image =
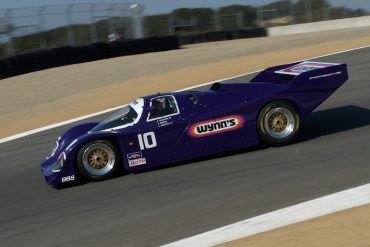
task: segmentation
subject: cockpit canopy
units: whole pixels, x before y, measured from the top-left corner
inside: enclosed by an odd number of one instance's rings
[[[113,115],[102,122],[92,129],[91,132],[104,131],[108,131],[122,129],[127,127],[132,126],[138,122],[143,114],[144,100],[143,98],[140,98],[118,110]]]

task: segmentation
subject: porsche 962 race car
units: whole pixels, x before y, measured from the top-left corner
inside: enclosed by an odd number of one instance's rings
[[[70,129],[58,138],[50,154],[41,165],[42,171],[48,184],[57,186],[82,180],[98,181],[113,177],[119,170],[134,172],[167,164],[226,151],[244,148],[263,142],[273,146],[290,144],[297,136],[301,128],[301,121],[325,100],[348,79],[346,64],[340,64],[305,61],[305,62],[283,65],[266,69],[260,73],[248,83],[214,83],[209,90],[158,94],[142,97],[124,107],[103,122],[97,123],[80,124]]]

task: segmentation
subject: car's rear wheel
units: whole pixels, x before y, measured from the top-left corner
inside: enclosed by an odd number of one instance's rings
[[[111,177],[115,175],[119,169],[120,163],[120,158],[119,153],[117,149],[113,143],[105,140],[98,140],[89,143],[83,146],[79,151],[77,155],[77,165],[78,169],[84,177],[91,181],[98,181],[106,179]]]
[[[296,107],[292,104],[286,101],[275,101],[266,105],[261,111],[258,118],[258,129],[261,139],[268,144],[274,146],[278,146],[285,145],[290,143],[296,138],[300,131],[301,127],[301,119],[300,114]]]

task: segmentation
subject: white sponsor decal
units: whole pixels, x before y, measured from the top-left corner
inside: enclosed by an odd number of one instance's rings
[[[156,137],[154,132],[146,132],[148,133],[140,134],[138,135],[138,139],[140,147],[141,150],[154,148],[155,147],[157,146],[157,142]]]
[[[146,164],[146,158],[144,158],[141,151],[136,152],[127,154],[127,157],[130,168],[131,167],[142,165]]]
[[[73,181],[75,180],[75,175],[71,175],[71,176],[62,177],[61,181],[63,182],[61,183]]]
[[[158,126],[159,127],[164,127],[170,125],[171,125],[174,123],[171,121],[171,117],[164,117],[166,118],[162,118],[157,120]]]
[[[339,71],[340,72],[336,72],[328,74],[321,75],[315,76],[309,78],[310,80],[322,78],[328,77],[336,75],[339,75],[343,73]]]
[[[188,134],[191,136],[196,138],[211,135],[229,131],[235,130],[243,126],[244,122],[245,121],[243,117],[239,115],[233,115],[210,120],[204,121],[193,124],[188,130]]]
[[[145,158],[139,158],[141,159],[137,159],[129,161],[129,166],[132,167],[146,164],[147,163]]]

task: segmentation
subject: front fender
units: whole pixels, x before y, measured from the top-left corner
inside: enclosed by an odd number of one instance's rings
[[[61,135],[60,140],[60,149],[62,150],[67,148],[73,142],[77,139],[83,136],[88,133],[91,129],[95,127],[98,123],[87,123],[85,124],[81,124],[73,127],[68,130],[63,134]]]
[[[87,143],[95,140],[102,139],[110,139],[118,137],[116,132],[94,132],[90,133],[89,130],[96,126],[96,123],[92,123],[90,124],[84,124],[76,126],[70,129],[63,134],[59,139],[60,144],[56,152],[52,156],[47,159],[41,164],[42,172],[45,177],[47,183],[53,186],[60,186],[60,185],[72,182],[78,182],[81,177],[76,167],[76,156],[81,147]],[[59,170],[55,171],[55,167],[63,156],[65,158],[63,161],[63,167]]]

